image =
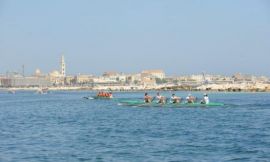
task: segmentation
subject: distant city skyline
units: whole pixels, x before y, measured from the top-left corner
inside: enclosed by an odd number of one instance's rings
[[[265,0],[253,1],[249,0],[227,1],[179,1],[175,0],[169,1],[154,0],[146,1],[123,1],[119,0],[113,1],[38,1],[30,0],[22,1],[16,0],[12,1],[2,0],[0,6],[0,73],[4,74],[8,71],[16,71],[21,72],[24,64],[26,75],[33,74],[37,68],[46,73],[59,69],[61,55],[65,55],[66,69],[67,75],[78,73],[100,75],[106,71],[114,71],[127,73],[140,72],[146,69],[162,69],[169,75],[198,74],[204,72],[212,74],[231,75],[239,71],[244,74],[263,75],[270,76],[270,2]]]

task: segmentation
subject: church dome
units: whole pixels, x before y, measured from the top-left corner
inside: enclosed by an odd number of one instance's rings
[[[35,72],[36,77],[37,76],[41,75],[41,70],[40,69],[36,69]]]

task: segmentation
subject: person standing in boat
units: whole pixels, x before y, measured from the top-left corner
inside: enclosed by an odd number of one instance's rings
[[[171,99],[171,103],[176,104],[176,103],[180,103],[181,102],[181,98],[176,96],[175,94],[172,94]]]
[[[152,97],[147,94],[149,93],[145,93],[144,100],[145,103],[151,103],[152,101]]]
[[[186,97],[187,104],[188,103],[194,103],[196,101],[196,97],[195,97],[190,94]]]
[[[165,104],[166,102],[166,98],[163,96],[159,94],[161,93],[158,92],[156,97],[157,99],[157,103],[161,104]]]
[[[201,102],[201,104],[209,104],[209,98],[207,94],[204,94],[204,96]]]

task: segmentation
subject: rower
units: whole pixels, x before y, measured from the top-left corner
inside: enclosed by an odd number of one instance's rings
[[[102,91],[101,90],[100,97],[104,97],[104,92]]]
[[[147,94],[149,93],[145,93],[144,100],[145,103],[151,103],[152,101],[152,97]]]
[[[176,103],[180,103],[181,102],[181,98],[176,96],[175,94],[172,94],[171,101],[171,103],[176,104]]]
[[[109,98],[113,98],[113,96],[112,92],[109,92]]]
[[[204,94],[204,96],[201,102],[201,104],[209,104],[209,98],[207,94]]]
[[[194,103],[196,99],[196,97],[195,97],[190,94],[186,97],[187,104],[188,103]]]
[[[158,91],[156,98],[157,98],[157,103],[161,104],[165,104],[166,103],[166,99],[163,95],[162,97]]]

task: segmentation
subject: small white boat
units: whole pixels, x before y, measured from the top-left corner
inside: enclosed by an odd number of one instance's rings
[[[9,89],[8,92],[10,94],[15,94],[17,92],[13,89]]]
[[[36,93],[41,94],[47,94],[48,92],[48,88],[41,88],[37,90]]]

